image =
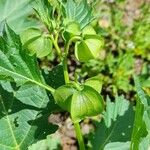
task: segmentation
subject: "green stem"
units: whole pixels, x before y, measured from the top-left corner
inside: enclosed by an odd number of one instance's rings
[[[71,38],[67,43],[65,49],[65,54],[67,57],[69,50],[69,48],[72,42],[75,41],[83,39],[79,36],[75,36]]]
[[[37,83],[38,85],[51,92],[52,93],[56,92],[55,91],[55,89],[50,86],[42,84],[43,83]]]
[[[65,52],[63,58],[63,67],[64,73],[65,83],[69,83],[70,82],[69,77],[67,65],[67,58],[69,50],[69,48],[72,42],[76,40],[81,40],[81,37],[77,36],[73,37],[67,42],[67,43],[65,47]],[[77,138],[79,145],[80,150],[85,150],[85,147],[81,131],[79,123],[74,123],[74,126]]]
[[[69,77],[67,65],[67,57],[64,56],[63,61],[63,69],[64,73],[65,83],[69,83],[70,81],[69,82]]]
[[[79,123],[74,123],[74,126],[76,134],[78,141],[80,150],[85,150],[85,147],[82,135]]]
[[[49,35],[48,37],[52,40],[52,44],[53,43],[57,53],[60,58],[61,56],[61,50],[58,45],[58,35],[56,35],[56,39],[54,39],[53,35]]]
[[[67,58],[70,46],[73,41],[77,40],[81,40],[81,37],[77,36],[75,36],[71,38],[67,43],[65,47],[65,51],[63,61],[63,67],[64,73],[65,83],[69,83],[70,81],[69,82],[69,77],[67,65]]]

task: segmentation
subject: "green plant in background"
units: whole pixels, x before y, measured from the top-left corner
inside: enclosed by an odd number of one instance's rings
[[[141,6],[141,8],[142,14],[140,19],[141,21],[136,20],[134,27],[133,26],[133,30],[135,33],[134,37],[133,35],[133,40],[135,47],[135,54],[139,56],[139,55],[143,57],[148,59],[149,61],[150,57],[150,54],[149,56],[150,50],[149,48],[150,46],[149,40],[150,34],[149,30],[150,26],[150,18],[148,14],[150,13],[149,5],[145,5]]]
[[[114,29],[109,29],[107,32],[113,31],[111,35],[113,40],[117,43],[119,51],[116,55],[114,51],[108,52],[106,57],[104,48],[108,48],[104,42],[102,35],[107,37],[106,32],[101,30],[95,25],[94,8],[96,1],[92,1],[90,4],[85,0],[81,1],[67,0],[36,0],[33,2],[26,0],[18,2],[14,1],[15,6],[13,10],[14,13],[12,19],[8,14],[8,8],[12,2],[9,0],[0,2],[0,8],[3,8],[2,15],[0,15],[0,27],[1,31],[0,42],[0,129],[0,149],[11,150],[22,150],[26,149],[33,150],[38,148],[42,150],[46,150],[61,149],[60,143],[58,138],[51,135],[58,129],[58,126],[48,123],[48,118],[50,114],[56,111],[68,111],[74,125],[75,130],[80,150],[90,149],[95,150],[116,150],[121,148],[125,150],[146,149],[149,144],[149,96],[145,94],[140,84],[139,79],[135,77],[135,82],[137,93],[137,104],[134,111],[134,106],[123,96],[118,95],[119,90],[127,92],[133,88],[129,83],[133,73],[134,51],[128,51],[124,54],[121,50],[119,37],[120,31],[125,28],[116,19],[122,17],[122,11],[116,12],[113,5],[112,12],[116,15],[113,20]],[[89,135],[88,139],[88,143],[86,146],[80,128],[80,122],[89,117],[97,116],[101,113],[101,117],[93,122],[96,128],[94,132]],[[50,70],[41,69],[38,64],[42,59],[50,56],[55,55],[59,64]],[[75,68],[73,80],[70,79],[68,68],[68,59],[72,53],[71,49],[77,62],[82,63],[83,69]],[[112,94],[115,98],[113,103],[113,99],[107,96],[105,105],[101,92],[103,84],[113,89]],[[21,23],[29,19],[29,15],[31,17],[28,25],[24,24],[16,24],[17,20]],[[26,13],[23,13],[21,8],[25,8],[28,6]],[[89,77],[85,81],[79,78]],[[101,71],[103,74],[98,75]]]

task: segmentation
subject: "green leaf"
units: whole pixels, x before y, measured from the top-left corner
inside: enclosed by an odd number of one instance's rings
[[[35,58],[30,56],[26,54],[24,49],[22,47],[19,36],[18,36],[6,25],[4,34],[0,39],[1,40],[0,45],[0,53],[3,55],[0,55],[0,76],[8,76],[14,79],[12,85],[8,82],[1,81],[0,92],[0,104],[1,102],[0,109],[0,149],[12,150],[25,149],[31,144],[33,144],[36,140],[40,140],[46,138],[47,134],[50,134],[57,130],[57,126],[55,125],[49,124],[48,121],[49,114],[56,108],[52,106],[53,99],[52,95],[46,92],[44,88],[45,88],[52,92],[53,88],[49,87],[49,86],[45,85],[43,77],[42,77],[36,62]],[[58,86],[62,83],[55,78],[57,72],[61,76],[62,72],[52,70],[52,74],[50,79],[54,80],[51,84],[51,86]],[[17,84],[17,87],[14,82],[14,80]]]
[[[32,20],[27,17],[32,13],[32,9],[30,4],[31,2],[31,0],[12,0],[1,0],[0,3],[0,26],[5,20],[13,30],[18,33],[22,32],[23,30],[28,28],[29,27],[37,26],[37,25],[33,19]],[[0,28],[1,32],[2,30],[2,25]]]
[[[104,104],[103,99],[99,93],[95,90],[89,86],[84,85],[84,86],[80,88],[84,88],[74,93],[72,97],[71,106],[71,116],[74,122],[78,122],[85,118],[86,117],[95,116],[99,114],[103,111],[104,107]]]
[[[115,98],[117,99],[113,102],[111,102],[107,97],[106,107],[106,111],[103,112],[104,116],[103,120],[100,122],[96,122],[96,128],[95,132],[91,135],[90,140],[92,145],[92,149],[95,150],[103,150],[105,146],[107,143],[116,142],[125,142],[130,141],[132,133],[134,119],[134,115],[133,106],[130,106],[129,108],[129,101],[128,101],[122,97],[124,96],[120,96]]]
[[[0,87],[0,132],[0,149],[12,150],[25,149],[31,144],[32,144],[38,140],[45,139],[47,135],[52,133],[57,130],[57,126],[48,123],[48,118],[50,114],[51,113],[57,109],[58,109],[54,103],[53,97],[48,93],[48,96],[44,89],[34,84],[30,83],[29,82],[25,84],[18,88],[13,83],[12,85],[7,81],[0,81],[1,86]],[[62,70],[60,65],[56,67],[50,72],[48,72],[48,76],[50,76],[51,83],[47,82],[53,87],[58,87],[64,84],[64,81],[63,76],[59,76],[57,75],[62,75]],[[63,81],[60,82],[56,77],[56,73],[58,78]],[[53,142],[53,140],[50,141]]]
[[[90,23],[93,19],[92,13],[92,9],[90,7],[87,2],[87,0],[83,0],[79,2],[74,2],[73,0],[69,0],[65,5],[65,11],[67,19],[71,20],[69,21],[74,21],[79,23],[82,30],[82,28],[83,28]]]
[[[13,92],[13,89],[9,81],[6,81],[0,80],[0,83],[3,89],[9,92]]]
[[[60,150],[61,150],[60,143],[60,139],[57,138],[52,136],[51,134],[51,136],[47,136],[47,138],[43,140],[39,141],[28,148],[28,150],[38,150],[36,149],[43,150],[57,150],[55,149]]]
[[[121,150],[119,149],[124,150],[129,150],[130,148],[130,142],[114,142],[107,144],[104,149],[105,150]]]
[[[115,103],[110,100],[108,96],[107,98],[106,105],[106,107],[107,105],[106,110],[103,114],[105,116],[103,116],[105,124],[107,127],[108,129],[111,125],[112,119],[113,121],[117,121],[116,120],[118,116],[123,116],[126,111],[128,110],[129,106],[129,101],[126,100],[126,98],[125,100],[123,96],[119,96],[121,97],[116,97],[115,99]]]
[[[4,76],[13,78],[15,82],[19,85],[23,84],[27,82],[31,82],[53,92],[54,92],[54,89],[44,84],[44,82],[39,70],[35,57],[30,57],[22,47],[20,39],[18,35],[16,35],[6,24],[5,31],[3,34],[3,37],[1,37],[0,48],[0,76]]]
[[[142,104],[139,102],[141,101],[137,101],[135,114],[134,127],[132,132],[131,145],[131,150],[138,149],[139,149],[139,143],[141,138],[146,136],[147,134],[146,128],[145,124],[143,120],[144,108]]]
[[[133,133],[132,132],[131,146],[131,150],[138,149],[139,149],[140,143],[141,142],[143,141],[141,139],[147,136],[150,131],[150,102],[149,104],[150,97],[147,95],[146,95],[141,86],[141,84],[138,77],[134,77],[135,84],[138,98],[137,97],[136,113],[135,117]]]
[[[140,150],[148,150],[150,146],[150,134],[148,135],[146,136],[148,137],[145,137],[140,140],[139,149]]]
[[[1,83],[9,92],[5,91],[0,85],[0,131],[1,129],[0,136],[0,149],[13,150],[21,149],[25,149],[36,140],[39,139],[46,137],[45,133],[48,134],[52,133],[57,129],[56,126],[52,125],[48,123],[48,116],[44,116],[44,119],[41,120],[39,117],[38,114],[44,112],[48,102],[49,102],[49,99],[44,89],[43,89],[38,86],[34,85],[27,85],[29,86],[24,85],[17,91],[16,91],[9,85],[1,82]],[[42,122],[42,124],[36,123],[36,121],[37,117],[38,118],[38,122]],[[49,111],[50,113],[52,108],[51,107]]]
[[[50,4],[48,0],[35,0],[35,2],[33,6],[34,9],[41,20],[46,26],[49,30],[50,29],[52,24],[51,23],[52,12],[53,8]]]

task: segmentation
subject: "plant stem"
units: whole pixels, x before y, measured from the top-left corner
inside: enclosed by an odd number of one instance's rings
[[[69,83],[70,81],[69,82],[69,77],[67,65],[67,58],[68,57],[64,56],[63,61],[63,69],[64,73],[65,83]]]
[[[82,135],[79,123],[74,123],[74,126],[76,134],[78,141],[80,150],[85,150],[85,147]]]
[[[64,73],[65,83],[69,83],[70,81],[69,82],[69,77],[67,65],[67,58],[70,46],[72,42],[76,40],[80,40],[82,38],[78,36],[75,36],[71,38],[67,43],[65,47],[65,52],[63,58],[63,67]]]
[[[81,40],[82,38],[79,36],[75,36],[71,38],[67,43],[65,49],[65,55],[68,55],[69,49],[70,46],[73,41]]]
[[[69,83],[70,82],[69,77],[69,75],[67,65],[67,58],[69,50],[69,48],[72,42],[76,40],[81,40],[81,37],[77,36],[73,37],[66,43],[65,48],[65,52],[63,58],[63,67],[64,73],[65,83]],[[74,126],[77,138],[79,145],[80,150],[85,150],[85,147],[81,131],[79,123],[74,123]]]
[[[58,45],[58,41],[57,40],[58,40],[58,36],[56,35],[56,41],[53,36],[54,35],[49,35],[48,37],[52,40],[52,44],[53,43],[57,53],[60,58],[61,56],[61,51]]]

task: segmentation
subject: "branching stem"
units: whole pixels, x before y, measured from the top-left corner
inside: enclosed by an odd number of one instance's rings
[[[56,35],[56,39],[54,39],[53,35],[49,35],[48,37],[52,40],[52,44],[53,43],[56,50],[58,56],[61,57],[61,53],[62,55],[61,50],[58,45],[58,35]]]
[[[63,64],[63,69],[65,81],[66,84],[70,82],[69,77],[69,75],[67,65],[67,58],[70,46],[71,45],[73,41],[82,40],[82,38],[78,36],[75,36],[70,39],[66,44],[65,47],[64,54],[62,54],[62,52],[58,45],[58,35],[57,33],[55,40],[53,36],[54,35],[49,35],[49,37],[52,41],[59,57],[64,59],[63,60],[62,62]],[[74,123],[74,126],[77,138],[79,145],[80,150],[85,150],[85,147],[81,131],[79,123]]]
[[[71,38],[67,43],[65,47],[65,52],[63,58],[63,65],[64,73],[65,83],[69,83],[70,82],[69,77],[69,75],[67,65],[67,58],[70,46],[73,41],[82,40],[82,38],[78,36],[75,36]],[[80,150],[85,150],[85,147],[81,131],[79,123],[74,123],[74,126],[77,138],[79,145]]]

